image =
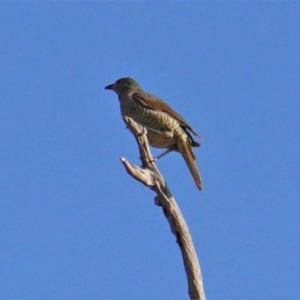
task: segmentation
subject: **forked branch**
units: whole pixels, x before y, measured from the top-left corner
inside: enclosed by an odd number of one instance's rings
[[[153,160],[147,137],[147,130],[129,118],[125,117],[124,119],[128,127],[133,134],[137,142],[139,148],[140,156],[142,163],[142,167],[139,167],[128,162],[125,158],[121,158],[122,163],[127,171],[131,176],[145,185],[156,193],[155,204],[162,207],[165,216],[170,224],[170,228],[176,239],[181,251],[188,283],[188,290],[190,299],[194,299],[205,300],[205,296],[201,271],[197,256],[188,227],[175,200],[170,191],[165,180],[162,176]]]

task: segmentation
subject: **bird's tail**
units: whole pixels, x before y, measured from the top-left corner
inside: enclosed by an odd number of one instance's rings
[[[200,172],[196,164],[196,158],[192,148],[190,145],[188,145],[186,141],[180,141],[182,140],[178,141],[178,147],[185,161],[194,180],[199,190],[201,191],[203,190],[203,186],[201,177]]]

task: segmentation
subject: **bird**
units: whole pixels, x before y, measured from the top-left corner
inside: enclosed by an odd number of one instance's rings
[[[118,95],[122,117],[131,117],[134,121],[147,128],[147,136],[150,146],[157,148],[168,149],[155,159],[158,159],[170,152],[175,151],[181,153],[186,163],[198,189],[202,192],[203,186],[201,175],[196,163],[196,157],[192,147],[200,147],[200,144],[193,139],[191,133],[201,139],[201,138],[186,120],[171,108],[166,102],[155,96],[144,91],[140,85],[133,79],[129,77],[125,77],[119,79],[112,84],[107,85],[105,89],[114,91]]]

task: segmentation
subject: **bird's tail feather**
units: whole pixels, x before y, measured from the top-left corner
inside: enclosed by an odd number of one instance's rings
[[[203,186],[201,177],[200,172],[196,164],[196,158],[194,153],[192,147],[187,144],[186,141],[179,141],[180,145],[178,145],[181,153],[185,161],[194,180],[199,190],[201,191],[203,190]]]

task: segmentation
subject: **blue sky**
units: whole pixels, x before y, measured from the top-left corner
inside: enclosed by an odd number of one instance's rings
[[[121,77],[130,76],[136,79],[145,90],[162,98],[184,117],[204,138],[201,149],[196,149],[197,161],[202,173],[205,190],[199,193],[180,155],[173,153],[157,162],[177,200],[189,226],[201,264],[207,299],[300,299],[299,269],[300,265],[300,187],[299,178],[300,84],[300,4],[296,1],[166,2],[160,1],[105,2],[89,1],[32,1],[28,2],[2,1],[0,5],[0,96],[1,100],[0,119],[0,162],[1,166],[0,195],[0,283],[0,299],[187,299],[187,285],[180,253],[161,210],[153,204],[154,194],[128,176],[118,158],[123,156],[139,165],[137,145],[121,120],[117,96],[103,88]]]

